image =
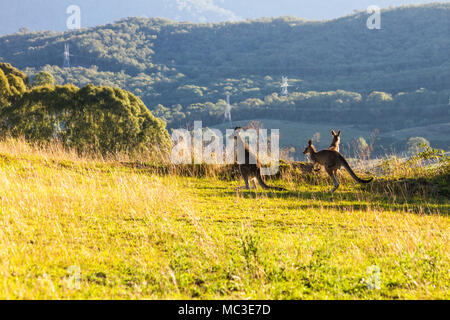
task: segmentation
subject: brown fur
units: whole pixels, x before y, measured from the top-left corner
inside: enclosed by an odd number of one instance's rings
[[[238,164],[240,172],[243,178],[245,183],[245,187],[240,187],[236,189],[243,189],[241,188],[250,189],[249,179],[253,181],[256,190],[256,179],[260,185],[264,189],[269,189],[281,191],[286,189],[282,188],[269,186],[262,179],[260,166],[256,156],[251,153],[246,143],[244,142],[238,132],[243,128],[239,127],[236,127],[233,136],[236,143],[242,143],[244,147],[245,153],[245,164]]]
[[[332,130],[331,133],[333,137],[332,143],[328,149],[329,150],[331,150],[339,152],[339,148],[341,137],[341,131],[339,130],[337,134],[336,134],[334,130]]]
[[[315,148],[312,144],[311,139],[303,153],[306,154],[310,154],[312,160],[315,164],[319,164],[324,166],[325,170],[332,179],[333,181],[334,187],[331,191],[331,193],[335,192],[340,185],[337,179],[336,175],[337,171],[343,166],[348,172],[357,182],[362,183],[369,183],[374,179],[372,178],[366,180],[359,178],[353,171],[343,156],[339,152],[332,150],[327,149],[317,152]]]

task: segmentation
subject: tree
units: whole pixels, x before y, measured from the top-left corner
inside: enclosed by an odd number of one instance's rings
[[[353,140],[352,143],[353,148],[356,155],[361,157],[363,159],[368,159],[370,154],[370,150],[369,146],[367,142],[363,137],[359,137],[359,138]]]
[[[28,81],[27,77],[24,73],[8,64],[4,63],[0,63],[0,110],[2,110],[6,107],[8,107],[12,104],[17,102],[25,92],[27,88]]]
[[[7,77],[9,75],[13,75],[21,79],[24,85],[27,86],[28,86],[29,83],[27,75],[25,73],[14,67],[10,64],[8,63],[4,63],[0,62],[0,68],[4,73]]]
[[[9,101],[12,94],[9,84],[9,82],[3,71],[0,68],[0,109],[9,105]]]
[[[117,88],[99,87],[89,85],[80,89],[73,85],[51,87],[47,86],[35,87],[25,93],[19,103],[8,110],[6,117],[10,133],[14,136],[24,135],[27,139],[40,142],[50,141],[57,138],[65,145],[81,151],[90,150],[104,154],[120,152],[130,153],[151,152],[156,151],[166,155],[169,151],[172,142],[163,121],[154,117],[141,100],[129,92]]]
[[[408,152],[411,156],[416,155],[421,152],[427,147],[430,147],[430,143],[429,141],[422,137],[410,137],[407,142]]]
[[[33,81],[33,86],[46,86],[44,85],[54,86],[55,84],[55,80],[52,74],[49,73],[44,71],[42,71],[40,72],[34,76]]]
[[[385,92],[373,91],[367,98],[367,102],[371,103],[376,104],[384,103],[392,101],[393,99],[391,94]]]

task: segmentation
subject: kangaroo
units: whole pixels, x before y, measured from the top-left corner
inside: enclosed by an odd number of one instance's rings
[[[250,189],[249,179],[253,181],[255,189],[257,188],[255,179],[257,180],[261,187],[266,190],[270,189],[275,190],[281,191],[287,189],[277,187],[269,186],[263,181],[261,174],[261,170],[256,156],[252,153],[250,151],[247,144],[245,143],[240,135],[240,131],[242,130],[242,127],[236,127],[234,131],[233,135],[235,142],[240,143],[244,146],[245,158],[244,164],[238,164],[240,172],[243,178],[245,183],[245,187],[239,187],[235,189]]]
[[[343,156],[339,152],[332,150],[327,149],[317,152],[313,145],[311,140],[309,140],[308,145],[305,149],[303,153],[306,154],[310,154],[312,160],[315,164],[317,163],[325,167],[326,171],[333,181],[334,187],[331,191],[332,194],[337,190],[340,184],[336,176],[336,172],[342,167],[344,167],[352,177],[354,179],[358,182],[364,184],[369,183],[374,179],[372,178],[366,180],[359,178],[353,171]]]
[[[332,143],[328,149],[329,150],[331,150],[339,152],[339,146],[341,138],[341,131],[339,130],[337,134],[336,134],[334,130],[332,130],[331,133],[333,137]]]
[[[337,134],[336,134],[334,130],[332,130],[331,133],[333,137],[332,143],[331,144],[327,150],[331,150],[339,152],[339,146],[341,138],[340,139],[341,133],[340,129]],[[318,172],[320,171],[320,167],[317,167],[315,162],[312,169],[316,172]]]

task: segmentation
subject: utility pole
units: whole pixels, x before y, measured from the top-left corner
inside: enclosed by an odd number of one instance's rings
[[[225,108],[224,117],[224,122],[229,121],[231,128],[232,126],[231,109],[230,99],[230,95],[227,95],[226,101],[227,101]]]
[[[64,55],[63,53],[64,59],[63,68],[70,68],[70,57],[69,44],[65,44],[65,48]]]
[[[288,88],[290,85],[288,83],[288,78],[283,76],[282,77],[281,89],[281,93],[284,97],[285,96],[289,95]]]

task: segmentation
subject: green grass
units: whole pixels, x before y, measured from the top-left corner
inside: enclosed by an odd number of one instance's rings
[[[290,189],[282,192],[252,191],[234,191],[243,181],[223,181],[218,179],[153,175],[146,170],[129,168],[114,162],[80,159],[73,155],[32,150],[26,147],[0,145],[0,186],[1,190],[0,225],[0,299],[15,299],[283,299],[450,299],[449,246],[449,200],[441,198],[405,197],[369,193],[353,183],[345,183],[333,197],[326,192],[331,188],[327,179],[313,185],[293,181],[268,181]],[[380,289],[370,289],[367,284],[373,265],[380,269]]]
[[[320,142],[316,145],[319,147],[328,147],[332,139],[331,130],[342,130],[342,135],[347,142],[355,138],[363,137],[368,139],[372,132],[356,129],[352,126],[346,125],[333,124],[333,123],[325,125],[290,121],[263,119],[258,119],[257,121],[266,129],[280,129],[280,146],[285,146],[289,145],[300,146],[306,145],[309,139],[311,139],[318,131],[320,134]],[[246,127],[250,121],[246,120],[242,121],[238,121],[232,122],[234,126]],[[231,126],[227,123],[220,125],[214,126],[212,127],[218,129],[223,132]]]
[[[332,139],[330,132],[332,130],[342,130],[342,140],[348,142],[363,136],[368,142],[374,131],[362,130],[353,126],[334,123],[329,119],[326,120],[331,122],[325,125],[321,124],[299,122],[267,119],[256,120],[261,123],[264,129],[280,129],[280,147],[291,146],[302,146],[306,145],[308,140],[312,138],[315,133],[320,133],[320,141],[316,143],[318,148],[323,148],[328,147]],[[439,142],[440,145],[449,145],[450,127],[450,123],[441,123],[423,127],[413,127],[405,129],[386,132],[380,132],[379,138],[390,140],[389,144],[406,142],[411,137],[423,137],[432,142]],[[246,127],[250,122],[249,120],[232,122],[234,126]],[[212,127],[224,131],[229,128],[229,123],[218,125]]]
[[[441,123],[427,126],[407,128],[408,129],[397,130],[382,134],[381,136],[384,137],[401,140],[407,140],[411,137],[423,137],[430,141],[441,141],[446,142],[447,146],[449,144],[450,128],[450,123]]]

